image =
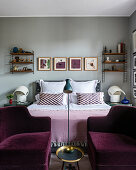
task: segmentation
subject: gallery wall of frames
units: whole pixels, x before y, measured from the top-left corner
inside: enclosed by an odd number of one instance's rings
[[[38,70],[41,71],[68,71],[66,70],[73,71],[83,71],[81,70],[88,71],[97,71],[98,69],[98,57],[38,57]]]

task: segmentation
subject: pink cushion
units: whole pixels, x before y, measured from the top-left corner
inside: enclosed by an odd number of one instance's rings
[[[104,103],[103,100],[103,92],[99,92],[95,93],[77,93],[77,103],[78,105],[82,105],[97,104],[103,104]]]
[[[63,103],[63,93],[57,94],[51,94],[45,93],[41,93],[40,96],[40,103],[39,101],[38,105],[62,105]]]

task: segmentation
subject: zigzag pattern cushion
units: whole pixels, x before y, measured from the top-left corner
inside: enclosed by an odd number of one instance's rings
[[[38,104],[39,105],[62,105],[63,103],[62,104],[63,100],[63,93],[57,94],[51,94],[45,93],[41,93],[40,96],[40,100]]]
[[[83,105],[98,104],[102,104],[105,102],[103,101],[104,93],[102,92],[98,92],[96,93],[77,93],[77,104],[79,105]]]

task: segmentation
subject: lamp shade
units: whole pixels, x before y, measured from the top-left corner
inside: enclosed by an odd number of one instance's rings
[[[121,87],[116,86],[112,86],[108,89],[108,93],[111,97],[111,95],[121,95],[121,91],[124,95],[126,93],[124,91],[119,88]]]
[[[70,84],[70,79],[66,79],[66,83],[63,90],[64,93],[72,93],[72,86]]]
[[[14,93],[19,94],[21,94],[27,96],[29,92],[28,88],[24,86],[21,86],[17,88],[14,92]]]
[[[29,92],[28,88],[24,86],[21,86],[17,88],[14,92],[15,95],[16,93],[17,98],[17,102],[26,102],[26,97],[29,93]]]

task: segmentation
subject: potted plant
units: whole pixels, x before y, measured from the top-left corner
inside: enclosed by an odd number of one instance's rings
[[[9,103],[12,104],[12,100],[14,96],[13,94],[8,94],[10,95],[7,95],[8,100],[9,98]]]

